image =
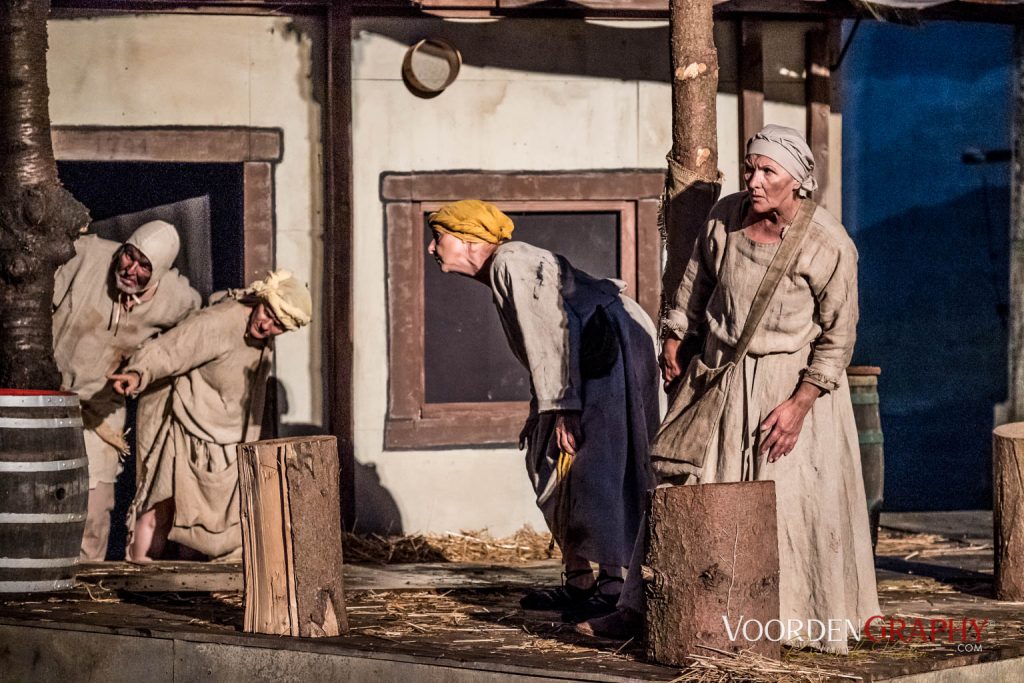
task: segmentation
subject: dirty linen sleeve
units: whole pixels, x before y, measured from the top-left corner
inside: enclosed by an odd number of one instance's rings
[[[562,410],[582,410],[582,402],[578,389],[580,382],[578,364],[578,332],[569,317],[568,308],[563,298],[559,260],[549,252],[543,252],[539,262],[533,258],[535,251],[524,254],[499,255],[494,262],[493,290],[507,322],[518,328],[525,363],[530,373],[531,381],[539,412]]]
[[[803,372],[803,380],[815,385],[826,391],[832,391],[838,387],[840,379],[851,359],[856,338],[856,328],[859,316],[857,281],[857,250],[849,239],[831,250],[830,258],[826,258],[825,249],[816,257],[826,264],[821,280],[810,284],[816,300],[816,317],[822,331],[812,343],[812,351],[808,366]]]
[[[717,220],[709,218],[699,235],[682,278],[663,320],[663,327],[667,333],[681,340],[700,333],[702,323],[705,317],[708,301],[715,286],[717,270],[712,252],[713,244],[711,235]]]
[[[85,253],[88,247],[89,240],[81,237],[74,242],[75,255],[72,259],[57,268],[54,278],[54,290],[52,304],[55,309],[59,306],[67,295],[76,276],[85,260]]]
[[[226,331],[218,330],[218,311],[214,308],[207,308],[193,314],[172,329],[142,344],[129,359],[125,372],[137,372],[141,379],[138,391],[142,392],[153,382],[162,378],[185,374],[191,370],[219,357],[230,350],[229,338]]]
[[[168,328],[178,323],[195,311],[200,309],[202,301],[201,295],[191,286],[187,277],[173,269],[163,277],[159,287],[165,291],[158,291],[159,295],[168,297],[168,315],[163,328]]]

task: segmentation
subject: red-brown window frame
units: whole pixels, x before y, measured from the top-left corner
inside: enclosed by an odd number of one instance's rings
[[[628,292],[656,319],[660,302],[661,240],[657,223],[658,201],[664,182],[663,171],[625,170],[602,172],[510,173],[486,172],[384,173],[381,182],[381,195],[385,208],[388,275],[389,390],[384,442],[387,449],[491,445],[515,443],[528,411],[528,402],[428,403],[425,399],[423,214],[451,201],[467,197],[483,198],[511,211],[614,211],[620,214],[620,277],[628,283]]]

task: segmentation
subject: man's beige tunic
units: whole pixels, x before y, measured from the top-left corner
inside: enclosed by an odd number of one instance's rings
[[[781,619],[849,620],[858,625],[879,612],[856,425],[845,372],[853,351],[858,314],[856,249],[842,225],[820,206],[814,213],[808,235],[789,272],[785,273],[752,341],[737,378],[730,384],[723,415],[701,473],[686,483],[716,483],[759,480],[776,481],[779,543]],[[666,323],[679,338],[698,333],[703,322],[709,332],[702,359],[711,368],[731,360],[755,294],[779,245],[753,242],[741,229],[748,195],[739,192],[722,199],[712,210],[695,248]],[[826,390],[806,416],[795,450],[773,464],[760,454],[760,423],[779,405],[790,398],[802,379]],[[824,649],[846,652],[846,637],[816,644]],[[625,605],[632,597],[628,589],[624,593]]]
[[[141,375],[140,391],[161,378],[174,377],[168,405],[152,418],[160,421],[152,447],[142,455],[139,486],[128,521],[162,501],[173,497],[176,511],[169,539],[200,551],[213,558],[231,554],[240,548],[236,444],[259,437],[264,387],[270,363],[270,345],[247,340],[246,334],[251,308],[233,299],[226,299],[192,315],[169,332],[146,344],[130,358],[126,371]]]
[[[76,256],[59,268],[55,276],[53,328],[55,358],[62,377],[62,388],[78,394],[82,402],[91,489],[99,482],[114,483],[120,467],[118,450],[97,435],[96,429],[119,436],[124,430],[123,399],[114,393],[106,376],[117,368],[143,341],[173,326],[201,305],[200,295],[189,284],[188,279],[172,269],[161,277],[151,298],[135,305],[128,311],[123,309],[112,275],[113,257],[122,244],[87,234],[75,242]]]

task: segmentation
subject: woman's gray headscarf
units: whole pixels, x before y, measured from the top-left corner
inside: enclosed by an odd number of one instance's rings
[[[818,187],[813,173],[815,163],[813,155],[803,136],[797,131],[791,128],[772,124],[767,126],[750,138],[746,147],[746,156],[759,155],[770,158],[781,166],[800,183],[799,196],[806,197]]]

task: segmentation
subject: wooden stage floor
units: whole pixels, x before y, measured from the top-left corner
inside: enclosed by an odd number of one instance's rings
[[[378,566],[345,565],[350,633],[345,637],[310,640],[242,634],[241,567],[229,564],[165,563],[143,567],[118,562],[83,566],[78,587],[70,592],[0,601],[0,680],[284,680],[315,679],[448,681],[505,680],[675,681],[682,671],[646,662],[639,642],[588,641],[552,613],[523,613],[517,602],[527,588],[557,583],[560,569],[554,561],[502,566],[447,563]],[[1024,679],[1024,603],[999,603],[992,598],[991,513],[966,512],[886,515],[876,563],[882,612],[885,616],[987,620],[978,652],[959,652],[953,643],[875,645],[862,641],[847,658],[787,650],[778,680],[885,680],[903,676],[909,681]]]

